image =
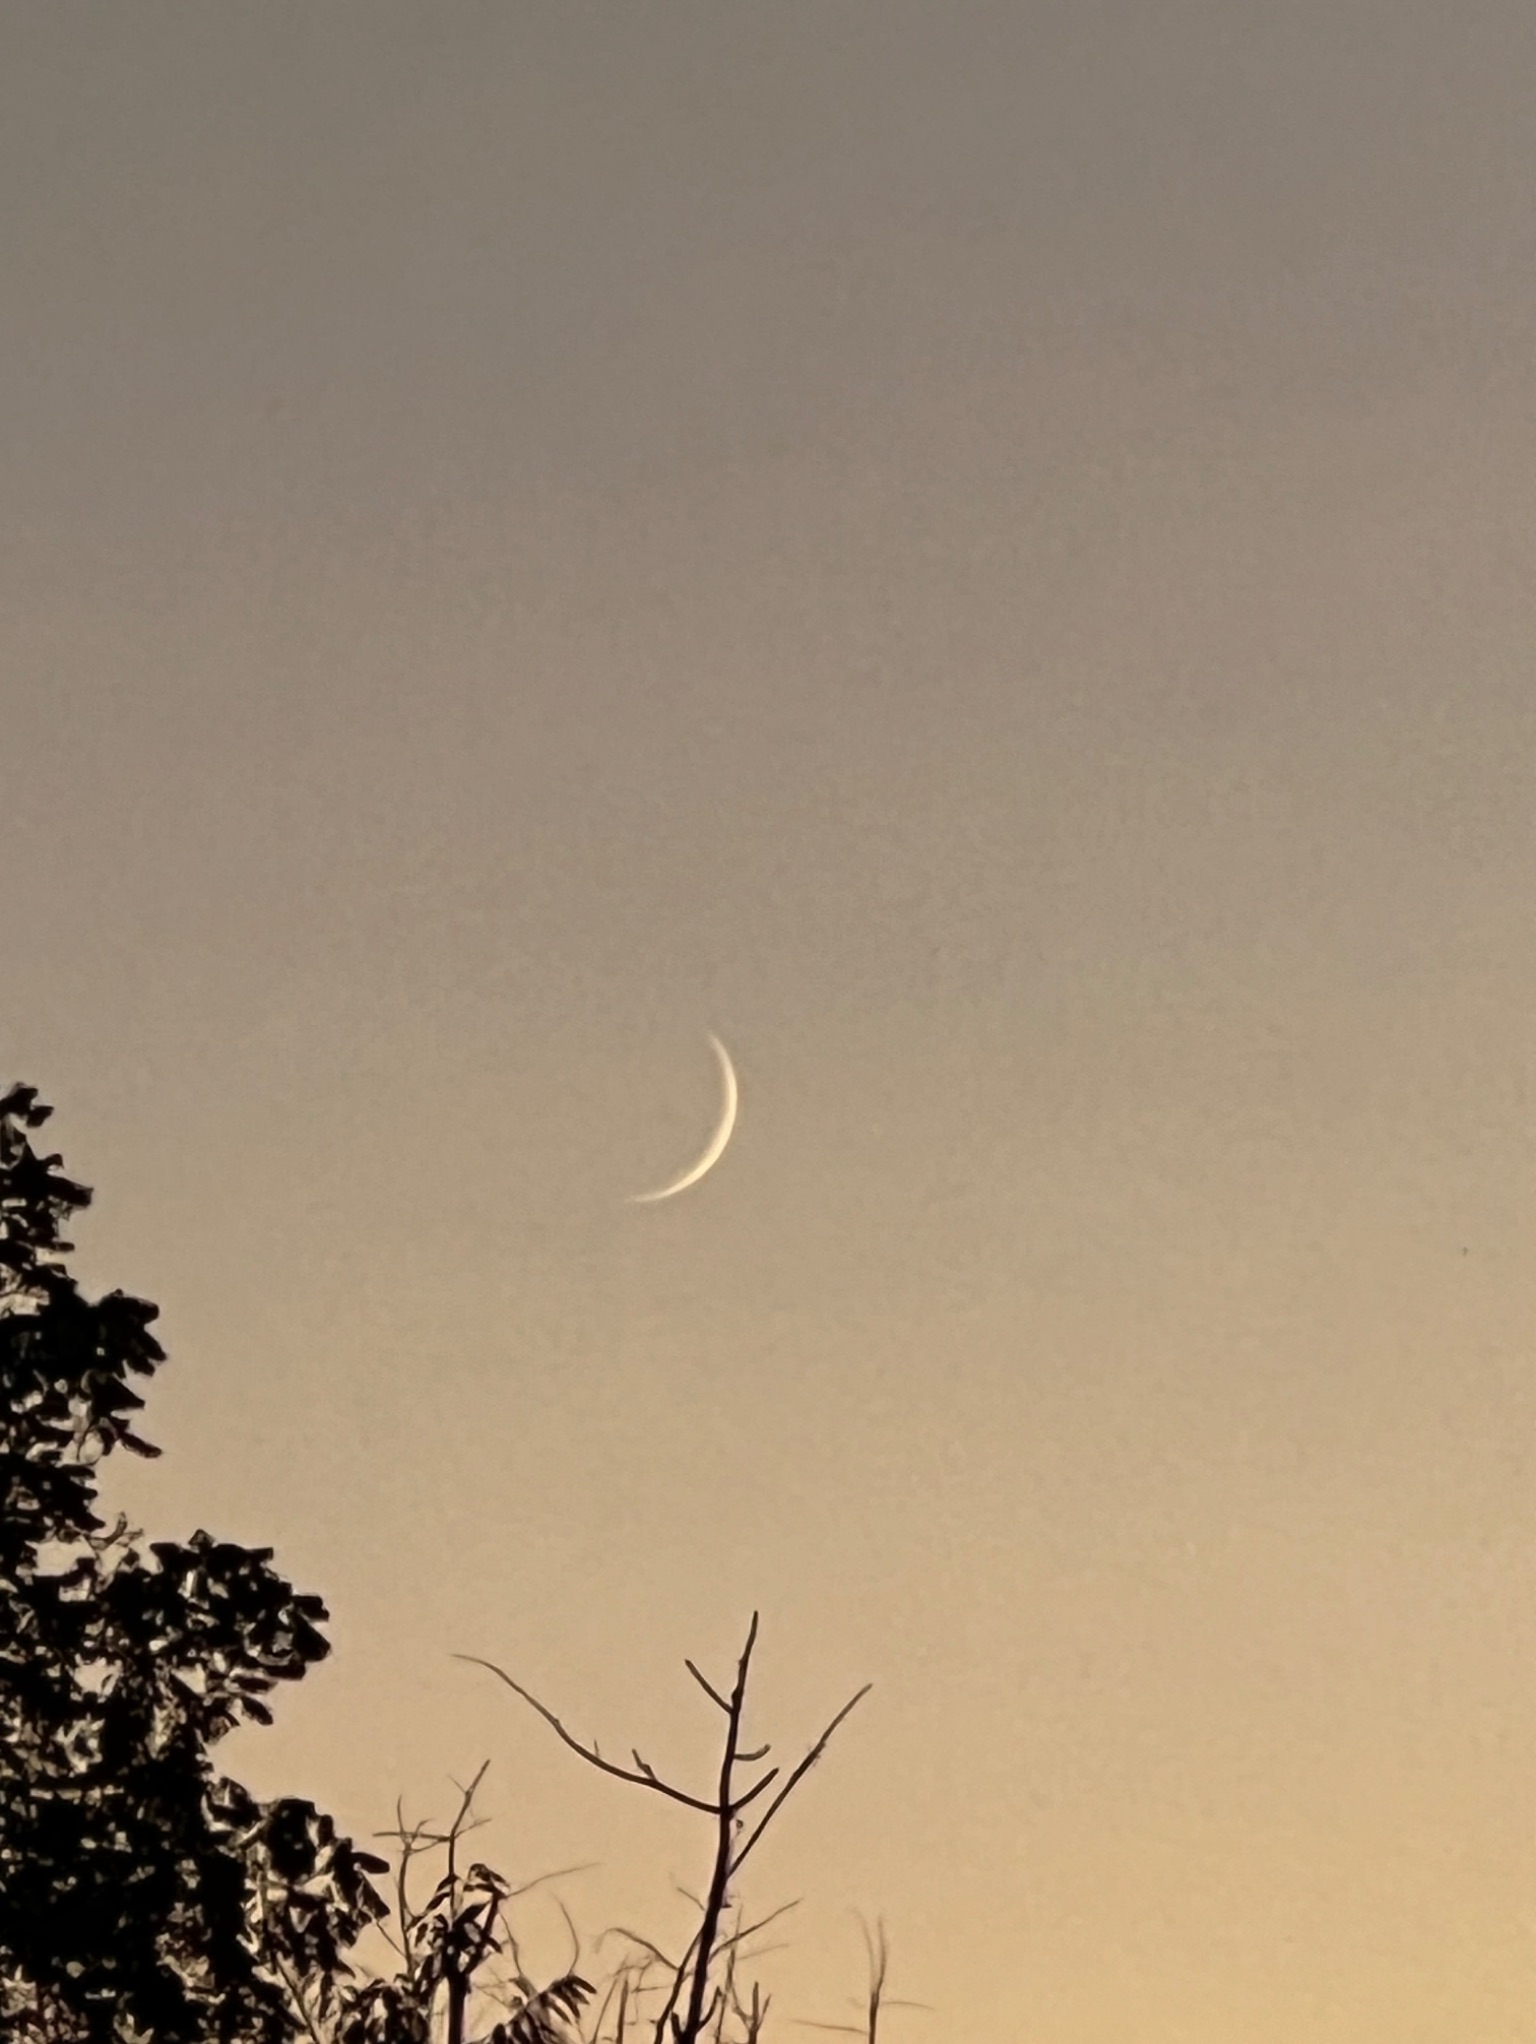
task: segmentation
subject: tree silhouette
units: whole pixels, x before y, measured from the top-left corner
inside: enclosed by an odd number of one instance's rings
[[[264,1696],[326,1655],[321,1600],[299,1593],[270,1567],[271,1551],[217,1541],[204,1531],[143,1550],[123,1520],[108,1526],[96,1511],[98,1465],[115,1449],[157,1454],[133,1429],[143,1402],[131,1379],[148,1379],[166,1356],[149,1329],[158,1309],[118,1290],[91,1302],[65,1270],[63,1230],[91,1196],[30,1140],[51,1112],[27,1086],[0,1097],[0,2014],[9,2037],[49,2044],[278,2044],[297,2033],[294,1982],[325,2008],[346,1976],[345,1950],[384,1906],[366,1878],[384,1864],[356,1851],[312,1805],[291,1799],[265,1805],[213,1769],[209,1750],[241,1720],[271,1721]]]
[[[212,1766],[211,1748],[241,1721],[271,1722],[266,1696],[325,1656],[322,1600],[299,1593],[270,1567],[272,1552],[219,1541],[200,1529],[185,1542],[153,1541],[97,1514],[98,1467],[113,1450],[158,1454],[135,1430],[145,1381],[166,1358],[150,1329],[158,1309],[119,1290],[89,1301],[66,1270],[64,1229],[92,1196],[30,1140],[52,1112],[28,1086],[0,1096],[0,2035],[22,2044],[471,2044],[472,2015],[489,2021],[477,2044],[662,2044],[760,2044],[768,1998],[742,1974],[758,1934],[783,1911],[748,1922],[736,1891],[743,1864],[865,1691],[849,1699],[785,1773],[742,1739],[756,1615],[729,1687],[717,1687],[690,1661],[687,1670],[723,1717],[721,1757],[713,1785],[699,1794],[664,1780],[636,1753],[631,1767],[607,1760],[501,1667],[481,1661],[592,1767],[687,1806],[708,1820],[713,1842],[697,1931],[677,1958],[632,1931],[614,1929],[626,1952],[601,1996],[582,1972],[579,1938],[567,1969],[541,1986],[525,1974],[509,1909],[525,1891],[464,1853],[480,1770],[446,1831],[397,1821],[395,1865],[356,1849],[314,1805],[291,1797],[264,1804]],[[371,1925],[395,1956],[391,1974],[355,1968],[348,1954]],[[423,1855],[443,1860],[443,1876],[422,1900]],[[884,1976],[884,1941],[868,2019],[873,2040]],[[390,1905],[369,1876],[393,1874]]]
[[[653,2044],[700,2044],[708,2035],[718,2044],[757,2044],[767,2007],[755,1982],[742,2000],[737,1967],[747,1941],[782,1911],[751,1924],[740,1919],[736,1888],[741,1870],[791,1796],[823,1756],[834,1734],[869,1691],[867,1683],[844,1703],[787,1774],[778,1764],[763,1765],[772,1749],[766,1742],[748,1750],[743,1741],[751,1665],[760,1624],[754,1611],[729,1689],[715,1686],[690,1658],[683,1665],[723,1718],[721,1751],[714,1782],[702,1795],[666,1780],[635,1750],[629,1766],[605,1757],[596,1743],[578,1739],[550,1708],[499,1665],[477,1656],[460,1656],[490,1671],[538,1714],[562,1742],[594,1769],[689,1808],[709,1820],[713,1835],[708,1882],[700,1902],[700,1924],[678,1960],[671,1960],[646,1939],[621,1932],[669,1977],[660,2009],[652,2019]],[[620,1982],[627,1993],[618,2010],[617,2041],[622,2044],[633,1973]],[[642,1961],[640,1977],[651,1969]]]

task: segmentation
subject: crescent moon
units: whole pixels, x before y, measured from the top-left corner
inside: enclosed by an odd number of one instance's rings
[[[722,1156],[730,1140],[736,1120],[739,1095],[736,1076],[728,1053],[718,1038],[711,1033],[709,1039],[720,1066],[723,1088],[723,1102],[720,1120],[705,1150],[697,1162],[675,1180],[655,1191],[629,1196],[629,1203],[655,1203],[670,1198],[696,1184],[712,1169]]]

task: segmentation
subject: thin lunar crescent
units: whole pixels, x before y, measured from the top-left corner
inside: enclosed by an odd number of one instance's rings
[[[630,1196],[630,1203],[655,1203],[669,1198],[694,1185],[710,1171],[723,1155],[732,1135],[738,1108],[738,1085],[730,1057],[718,1038],[711,1033],[709,1039],[720,1065],[723,1087],[723,1102],[720,1120],[702,1156],[680,1177],[656,1191]]]

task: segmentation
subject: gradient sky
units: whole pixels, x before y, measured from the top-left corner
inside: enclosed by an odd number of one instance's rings
[[[333,1607],[336,1655],[230,1756],[257,1789],[312,1794],[359,1831],[433,1809],[489,1754],[487,1854],[518,1875],[600,1858],[563,1891],[582,1924],[671,1925],[702,1845],[671,1812],[585,1773],[458,1651],[499,1657],[586,1731],[681,1769],[707,1756],[684,1653],[718,1667],[762,1607],[760,1727],[792,1743],[864,1679],[876,1687],[755,1867],[753,1901],[806,1898],[776,1973],[784,2015],[839,2020],[862,1975],[855,1907],[888,1918],[910,2044],[1514,2044],[1536,2024],[1536,1445],[1532,1006],[1536,1006],[1536,11],[1527,0],[774,0],[739,5],[17,1],[0,8],[2,1078],[43,1087],[69,1167],[98,1188],[79,1268],[160,1300],[171,1353],[146,1428],[169,1452],[109,1490],[155,1535],[210,1528],[263,1543]],[[731,1046],[743,1086],[736,1142],[706,1183],[662,1207],[623,1204],[688,1162],[716,1109],[709,1029]],[[561,1964],[559,1920],[545,1907],[533,1949]]]

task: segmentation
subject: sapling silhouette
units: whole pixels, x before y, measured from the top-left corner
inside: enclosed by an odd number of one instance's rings
[[[401,1813],[388,1837],[396,1844],[391,1915],[379,1927],[397,1962],[393,1974],[346,1981],[328,2008],[304,1998],[301,2012],[313,2044],[425,2044],[438,2037],[446,2044],[468,2044],[472,2001],[494,2006],[498,2018],[476,2044],[568,2044],[567,2034],[595,1990],[573,1966],[540,1989],[525,1976],[509,1916],[510,1906],[530,1889],[562,1875],[553,1873],[515,1888],[484,1862],[464,1863],[463,1843],[479,1825],[473,1799],[487,1769],[483,1766],[461,1793],[455,1815],[443,1831],[425,1823],[407,1825]],[[436,1854],[444,1869],[423,1902],[414,1892],[421,1863]],[[510,1956],[511,1977],[497,1975],[495,1962]]]
[[[740,1771],[757,1768],[772,1750],[766,1743],[747,1751],[742,1742],[751,1663],[760,1620],[754,1611],[729,1691],[719,1689],[688,1659],[686,1669],[724,1718],[721,1751],[713,1790],[701,1796],[663,1779],[636,1750],[629,1767],[605,1758],[596,1744],[577,1739],[553,1711],[497,1664],[473,1655],[459,1657],[486,1668],[529,1705],[572,1751],[597,1770],[670,1799],[710,1819],[714,1843],[698,1928],[678,1961],[670,1963],[671,1980],[653,2024],[654,2044],[698,2044],[710,2027],[735,2016],[748,2040],[758,2037],[764,2012],[755,1984],[749,2002],[740,2001],[735,1982],[736,1961],[745,1938],[762,1925],[730,1932],[728,1922],[735,1884],[741,1870],[793,1792],[824,1753],[833,1735],[870,1689],[866,1684],[843,1704],[787,1776],[774,1764],[743,1783]],[[659,1964],[668,1965],[656,1947],[647,1948]],[[621,2030],[627,2005],[620,2010]]]
[[[860,1925],[866,1950],[867,1988],[861,2011],[862,2020],[856,2023],[837,2023],[800,2019],[800,2027],[860,2037],[867,2044],[878,2044],[881,2015],[887,2009],[926,2010],[930,2005],[905,1999],[895,2000],[887,1993],[890,1959],[889,1943],[884,1921],[878,1918],[873,1927],[861,1918]]]

